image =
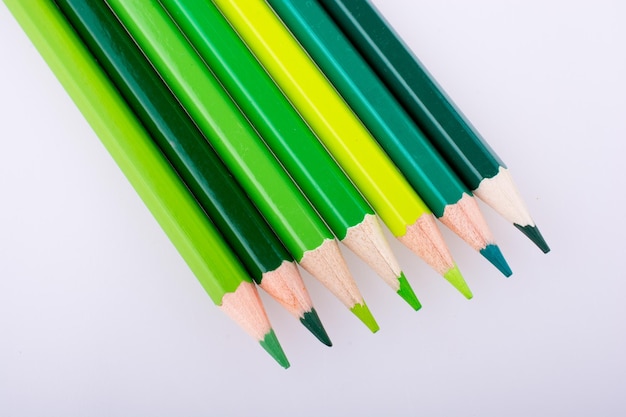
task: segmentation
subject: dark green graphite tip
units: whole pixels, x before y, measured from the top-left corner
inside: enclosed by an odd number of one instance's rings
[[[523,233],[542,250],[543,253],[547,253],[550,252],[550,248],[544,239],[537,226],[525,225],[527,226],[522,226],[514,223],[514,226],[518,229]]]
[[[416,312],[422,307],[419,301],[405,276],[402,271],[401,274],[398,278],[400,285],[399,290],[398,288],[397,294],[401,296]]]
[[[498,246],[493,244],[489,244],[483,249],[479,252],[488,260],[499,270],[507,277],[511,277],[512,272],[507,262],[503,256]]]
[[[332,343],[327,334],[321,322],[315,309],[311,309],[311,312],[306,312],[300,320],[303,325],[321,342],[327,346],[332,346]]]
[[[290,365],[288,360],[272,328],[259,343],[283,368],[287,369]]]

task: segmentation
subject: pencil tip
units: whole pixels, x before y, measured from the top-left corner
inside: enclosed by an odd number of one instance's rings
[[[399,290],[398,288],[397,294],[401,296],[416,312],[422,307],[419,301],[410,285],[403,272],[402,271],[399,277],[398,276],[398,281],[400,285]]]
[[[484,249],[480,250],[481,255],[482,255],[507,277],[511,277],[512,272],[507,262],[501,252],[498,246],[494,244],[488,244]]]
[[[458,290],[462,294],[469,300],[473,297],[472,291],[471,290],[462,275],[456,264],[449,270],[444,274],[444,278]]]
[[[527,237],[541,249],[544,254],[550,252],[550,248],[544,239],[542,235],[537,226],[533,226],[529,225],[524,226],[514,223],[514,226],[527,236]]]
[[[377,323],[364,301],[363,304],[356,304],[349,310],[354,314],[374,333],[378,331],[379,327]]]
[[[332,343],[327,334],[323,326],[315,309],[313,308],[309,311],[304,313],[303,317],[300,320],[303,325],[321,342],[327,346],[332,346]]]
[[[265,336],[264,339],[259,342],[262,347],[285,369],[289,368],[290,364],[272,328]]]

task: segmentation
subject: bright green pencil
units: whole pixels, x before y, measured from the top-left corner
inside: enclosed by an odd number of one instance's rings
[[[472,194],[447,164],[397,101],[367,64],[318,2],[304,2],[297,0],[267,0],[321,69],[404,175],[438,219],[493,263],[506,276],[511,276],[511,270],[503,257],[491,255],[497,250],[494,238]]]
[[[162,4],[262,136],[265,141],[326,222],[337,238],[365,261],[401,296],[416,310],[420,308],[420,304],[412,290],[387,242],[373,210],[346,176],[306,124],[213,4],[204,0],[161,0]]]
[[[271,327],[254,286],[235,257],[160,152],[97,63],[87,50],[51,0],[5,0],[6,4],[38,50],[99,137],[118,165],[196,276],[213,301],[251,335],[284,367],[290,366]]]
[[[315,276],[373,331],[379,330],[347,268],[333,235],[266,146],[230,97],[183,36],[164,10],[158,3],[139,0],[108,0],[109,5],[180,101],[273,228],[297,261]]]
[[[455,264],[435,221],[432,211],[428,208],[351,110],[264,0],[213,0],[218,7],[277,84],[297,109],[394,235],[415,252],[469,299],[471,292]]]
[[[542,237],[512,179],[507,167],[456,107],[421,63],[376,9],[369,0],[317,0],[325,7],[378,74],[466,184],[474,193],[520,230],[546,254],[550,249]]]

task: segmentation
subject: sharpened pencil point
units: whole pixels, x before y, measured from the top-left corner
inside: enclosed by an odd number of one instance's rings
[[[473,295],[469,287],[457,266],[456,265],[444,274],[444,278],[458,290],[462,294],[468,299],[472,299]]]
[[[321,322],[315,309],[311,309],[309,312],[305,312],[303,316],[300,320],[303,325],[321,342],[327,346],[332,346],[332,343],[327,334]]]
[[[550,248],[544,239],[537,226],[532,226],[528,225],[524,226],[514,223],[514,226],[527,236],[527,237],[541,249],[544,254],[550,252]]]
[[[374,333],[378,331],[379,327],[377,323],[366,304],[364,303],[362,304],[356,304],[349,310],[354,314]]]
[[[493,244],[488,244],[484,249],[480,250],[481,255],[482,255],[507,277],[511,277],[512,272],[507,262],[501,252],[498,246]]]
[[[399,285],[400,283],[400,287],[396,293],[401,296],[416,312],[422,307],[419,301],[410,285],[403,272],[398,278]]]
[[[289,368],[290,364],[275,334],[272,328],[265,336],[264,339],[259,342],[262,347],[285,369]]]

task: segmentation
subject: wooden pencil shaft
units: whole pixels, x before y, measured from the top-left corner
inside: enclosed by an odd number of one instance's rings
[[[225,163],[260,210],[297,261],[301,259],[305,252],[319,247],[325,239],[332,239],[333,235],[282,168],[234,103],[157,2],[147,2],[139,0],[107,0],[109,4],[146,55],[203,132]]]
[[[483,179],[493,177],[504,164],[461,113],[420,62],[371,3],[367,0],[317,0],[323,5],[389,88],[471,190],[475,190]]]
[[[275,270],[286,260],[293,261],[291,257],[207,142],[204,137],[146,59],[107,5],[101,2],[85,2],[81,0],[55,0],[58,4],[151,134],[153,138],[195,196],[202,207],[210,216],[257,283],[261,282],[263,273]]]
[[[337,237],[342,241],[348,229],[362,222],[365,216],[374,212],[289,102],[214,5],[204,0],[160,0],[163,5],[205,61],[251,121],[262,137],[304,192]]]
[[[330,17],[318,3],[295,0],[267,0],[311,56],[398,167],[437,217],[442,217],[446,206],[457,203],[464,193],[472,194],[456,175],[369,66],[359,54]]]
[[[217,5],[252,51],[302,115],[395,236],[404,236],[407,226],[414,223],[421,215],[431,215],[430,211],[358,119],[283,25],[264,0],[214,0]]]
[[[4,0],[6,4],[98,136],[124,174],[194,273],[215,304],[220,305],[224,295],[235,291],[242,282],[252,282],[244,270],[179,178],[150,138],[145,130],[110,81],[51,0],[33,0],[26,2],[18,0]]]

